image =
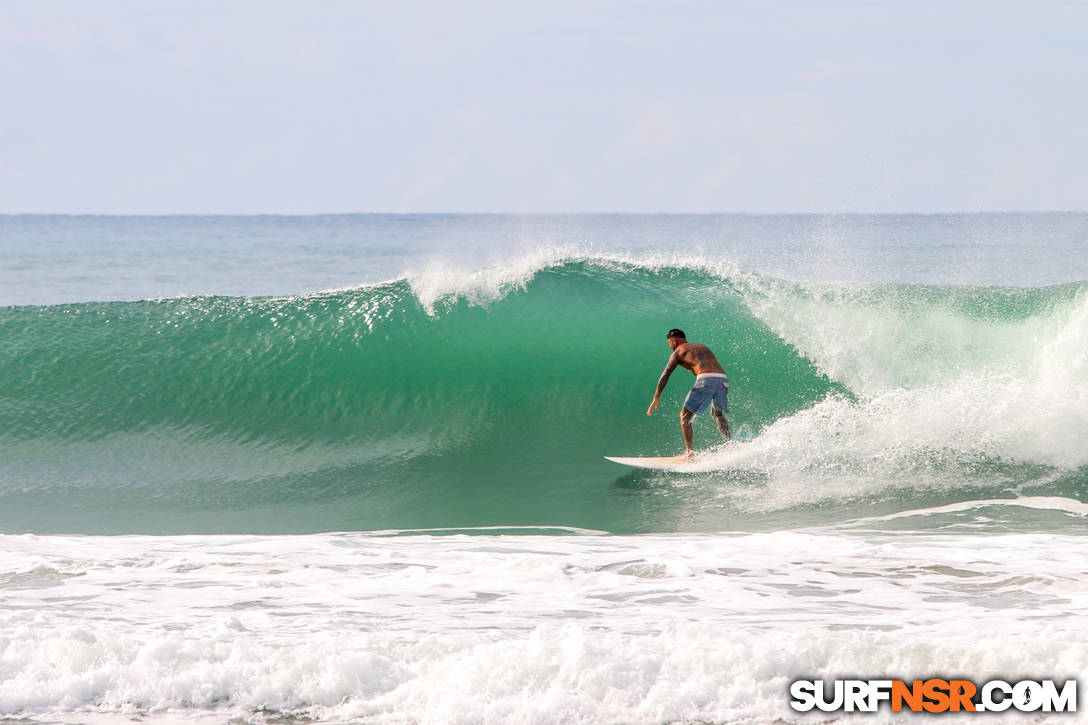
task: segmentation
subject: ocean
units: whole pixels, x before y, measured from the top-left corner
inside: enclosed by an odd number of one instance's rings
[[[817,723],[848,715],[792,710],[788,687],[796,679],[1084,679],[1088,665],[1088,213],[943,215],[385,215],[165,217],[0,216],[0,718],[30,723],[596,723]],[[602,457],[671,455],[682,451],[678,414],[692,376],[678,369],[652,418],[644,414],[669,353],[664,334],[673,326],[712,348],[730,376],[730,427],[743,438],[725,448],[709,415],[695,420],[695,443],[710,456],[685,474],[626,469]],[[1074,722],[1086,715],[1009,712],[984,721]],[[885,707],[875,714],[848,716],[877,724],[918,719]],[[952,712],[942,722],[979,720]]]

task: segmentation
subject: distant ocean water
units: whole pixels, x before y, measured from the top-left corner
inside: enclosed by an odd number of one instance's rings
[[[800,676],[1071,678],[1088,673],[1088,586],[1088,213],[870,216],[622,216],[0,217],[0,716],[61,721],[187,718],[268,722],[287,717],[342,722],[811,722],[788,708],[787,683]],[[691,376],[675,373],[657,417],[644,414],[668,353],[663,334],[673,326],[714,349],[730,374],[731,425],[747,439],[685,475],[626,470],[602,455],[667,455],[681,450],[677,416]],[[696,419],[697,446],[719,442],[712,421]]]

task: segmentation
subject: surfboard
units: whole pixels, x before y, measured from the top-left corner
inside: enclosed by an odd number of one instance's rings
[[[664,457],[621,457],[603,456],[608,460],[619,464],[637,468],[667,471],[677,471],[705,459],[705,456],[697,455],[692,458],[686,458],[682,456]]]
[[[724,450],[747,442],[752,438],[747,434],[742,433],[722,445],[703,452],[697,453],[691,458],[686,458],[681,455],[669,457],[623,457],[603,456],[608,460],[619,464],[637,468],[666,471],[684,471],[690,466],[700,463],[713,458]]]

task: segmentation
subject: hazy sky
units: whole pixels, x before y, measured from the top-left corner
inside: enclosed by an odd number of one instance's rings
[[[0,212],[135,213],[483,212],[832,212],[1036,210],[1088,210],[1088,2],[516,2],[331,2],[0,1]]]

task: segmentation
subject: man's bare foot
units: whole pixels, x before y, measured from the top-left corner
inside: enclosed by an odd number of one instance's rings
[[[695,450],[689,449],[684,452],[680,457],[681,459],[687,461],[693,460],[695,456]]]

